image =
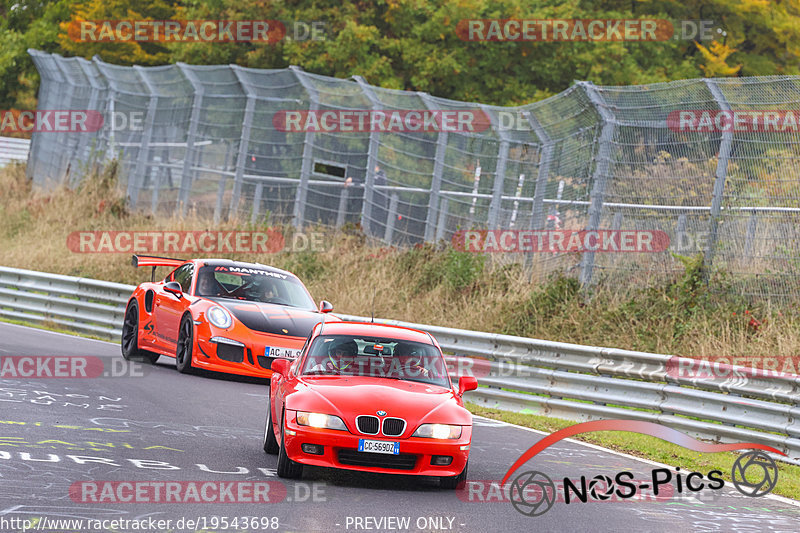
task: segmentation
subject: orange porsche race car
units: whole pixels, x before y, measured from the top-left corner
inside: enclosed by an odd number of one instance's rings
[[[122,355],[125,359],[155,362],[161,355],[175,357],[177,369],[184,374],[199,369],[266,378],[272,376],[271,365],[276,358],[296,358],[312,330],[334,306],[323,300],[318,307],[301,281],[289,272],[264,265],[221,259],[205,259],[185,260],[133,255],[133,267],[153,267],[153,279],[135,289],[127,305],[121,336]],[[175,267],[162,281],[155,281],[155,268],[159,266]],[[339,321],[336,317],[330,316],[327,321]]]

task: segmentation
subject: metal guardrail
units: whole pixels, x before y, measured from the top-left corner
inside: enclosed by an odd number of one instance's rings
[[[768,375],[744,371],[739,367],[728,367],[728,377],[686,377],[676,370],[692,366],[693,360],[674,356],[608,348],[594,347],[382,319],[375,319],[379,323],[398,325],[427,331],[436,337],[445,353],[452,373],[469,372],[478,377],[480,388],[467,394],[467,400],[497,408],[581,421],[620,418],[656,422],[704,438],[722,442],[741,441],[767,444],[783,451],[788,457],[781,460],[800,465],[800,375]],[[0,317],[48,324],[118,340],[126,302],[135,287],[128,285],[10,268],[0,267]],[[368,317],[336,314],[345,320],[370,321]]]
[[[4,267],[0,267],[0,317],[46,325],[51,325],[107,339],[119,339],[126,303],[135,287],[116,283]]]
[[[0,136],[0,168],[12,161],[26,162],[27,161],[31,143],[30,139],[24,139]]]

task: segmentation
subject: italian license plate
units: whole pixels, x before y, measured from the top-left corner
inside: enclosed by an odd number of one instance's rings
[[[265,357],[282,358],[289,358],[293,359],[298,357],[300,353],[300,349],[294,349],[278,347],[271,347],[267,346],[265,349]]]
[[[358,451],[363,452],[390,454],[399,455],[399,442],[382,441],[359,439]]]

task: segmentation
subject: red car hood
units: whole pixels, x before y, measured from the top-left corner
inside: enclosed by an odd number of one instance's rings
[[[402,380],[368,377],[331,377],[317,376],[297,379],[295,391],[286,398],[286,409],[334,414],[342,418],[350,429],[355,432],[355,418],[359,415],[375,415],[378,410],[386,411],[386,416],[404,418],[408,424],[404,436],[409,436],[420,423],[442,423],[462,425],[471,425],[472,421],[471,414],[461,405],[461,401],[452,390],[429,384]]]

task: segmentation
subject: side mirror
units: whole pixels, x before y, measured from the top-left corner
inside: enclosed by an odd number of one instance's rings
[[[167,292],[174,295],[179,299],[183,298],[183,291],[181,286],[178,282],[170,281],[165,284],[164,289]]]
[[[333,309],[333,304],[325,300],[320,301],[319,310],[322,313],[330,313]]]
[[[289,371],[290,361],[286,359],[276,359],[273,360],[270,368],[273,372],[285,377]]]
[[[459,379],[459,395],[463,395],[464,393],[478,388],[478,383],[477,379],[473,376],[461,376]]]

